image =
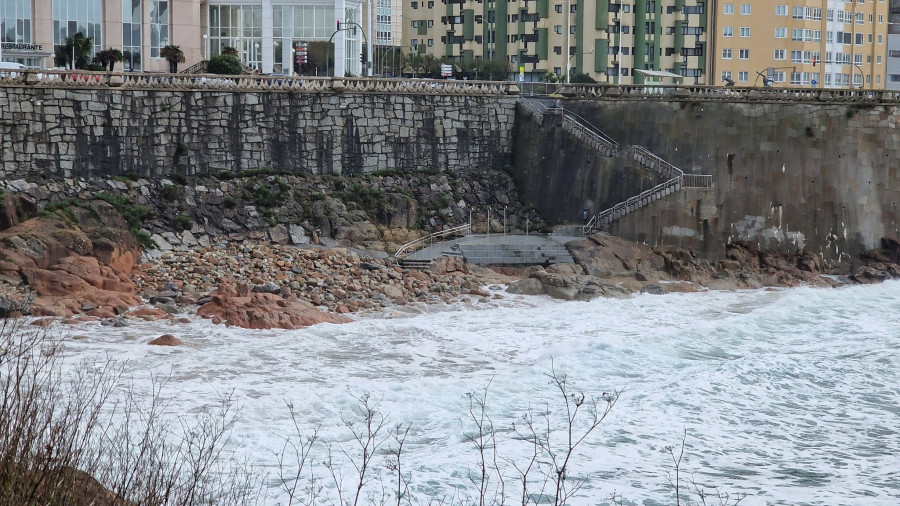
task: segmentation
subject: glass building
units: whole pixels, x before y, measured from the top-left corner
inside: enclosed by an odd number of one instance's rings
[[[160,51],[167,45],[178,45],[187,60],[178,70],[183,70],[221,53],[225,47],[235,48],[243,65],[265,73],[288,74],[292,73],[294,52],[299,43],[333,42],[336,60],[330,63],[328,73],[360,75],[364,72],[360,57],[369,32],[375,37],[374,24],[369,30],[362,16],[375,8],[375,0],[220,0],[0,0],[0,61],[16,61],[34,68],[54,67],[53,51],[66,43],[67,38],[79,33],[92,38],[92,53],[111,48],[121,50],[126,59],[117,69],[136,71],[167,72],[170,68]],[[339,20],[343,29],[337,30]]]

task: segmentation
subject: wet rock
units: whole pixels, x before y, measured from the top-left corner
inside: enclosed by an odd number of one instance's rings
[[[183,341],[177,338],[170,334],[164,334],[159,337],[148,342],[148,345],[165,346],[178,346],[183,344]]]

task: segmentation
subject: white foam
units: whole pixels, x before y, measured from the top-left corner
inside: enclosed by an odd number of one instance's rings
[[[284,438],[292,433],[286,402],[301,414],[306,433],[318,427],[323,440],[353,448],[342,422],[355,408],[354,396],[370,393],[393,424],[412,424],[403,459],[419,497],[477,492],[467,478],[479,456],[462,435],[468,429],[468,394],[490,383],[487,407],[498,430],[500,456],[522,461],[530,449],[514,441],[508,430],[529,406],[540,412],[548,406],[557,417],[560,398],[547,383],[552,364],[580,390],[595,394],[624,388],[620,403],[574,457],[571,473],[590,480],[572,504],[597,504],[615,491],[637,504],[671,504],[675,498],[664,474],[672,462],[664,447],[678,444],[687,430],[683,469],[701,483],[750,494],[741,504],[897,504],[900,488],[895,477],[900,468],[900,418],[900,332],[900,282],[877,285],[824,289],[696,293],[572,302],[522,296],[441,311],[426,310],[405,319],[400,312],[364,317],[345,325],[321,325],[297,331],[254,331],[216,326],[202,320],[183,327],[148,321],[125,329],[89,324],[74,331],[89,338],[66,343],[72,358],[104,359],[107,354],[128,359],[137,385],[148,385],[149,373],[170,373],[175,412],[191,413],[216,402],[218,392],[231,388],[243,407],[235,433],[238,444],[261,468],[272,470]],[[173,333],[186,344],[176,348],[147,347],[146,342],[164,333]],[[285,501],[276,489],[268,502]],[[506,474],[514,471],[501,459]]]

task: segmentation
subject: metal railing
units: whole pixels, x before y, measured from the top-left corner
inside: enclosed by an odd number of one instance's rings
[[[436,240],[451,236],[461,236],[468,235],[471,231],[471,227],[469,223],[448,229],[436,232],[429,235],[409,242],[403,245],[394,253],[394,257],[399,260],[404,258],[416,251],[422,247],[427,247],[437,242]]]
[[[564,117],[563,125],[570,125],[570,131],[574,131],[577,136],[595,141],[601,145],[596,147],[611,156],[628,155],[645,170],[655,172],[668,180],[590,217],[589,221],[581,228],[586,235],[596,228],[602,228],[619,218],[674,192],[682,188],[710,188],[712,184],[712,175],[686,174],[680,169],[644,147],[637,145],[622,147],[612,139],[585,119],[558,106],[548,107],[541,103],[524,100],[521,102],[537,114],[557,113]]]
[[[558,110],[563,112],[564,122],[577,131],[599,142],[612,150],[618,150],[619,144],[595,126],[580,116],[570,111],[566,110],[561,107],[554,107],[547,110]]]
[[[659,199],[674,192],[681,188],[682,177],[675,177],[628,199],[610,208],[600,212],[585,225],[585,235],[594,229],[587,226],[600,228],[604,228],[614,221]]]

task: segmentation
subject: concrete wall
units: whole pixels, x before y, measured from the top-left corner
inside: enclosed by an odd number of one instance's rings
[[[380,94],[327,94],[272,92],[235,92],[174,90],[54,89],[34,87],[0,87],[0,179],[132,175],[151,178],[177,174],[186,176],[253,169],[267,169],[349,175],[385,169],[442,169],[501,168],[508,165],[516,99],[500,97]]]
[[[544,115],[541,122],[525,110],[520,108],[515,127],[511,175],[519,188],[523,199],[533,203],[542,216],[552,223],[582,223],[584,209],[588,209],[590,215],[614,205],[641,191],[651,188],[664,180],[658,176],[639,169],[630,157],[604,155],[564,129],[558,116]]]
[[[794,251],[803,248],[833,262],[853,261],[863,251],[880,247],[882,237],[899,238],[897,205],[900,199],[900,133],[897,129],[898,112],[893,106],[682,102],[601,102],[571,101],[563,104],[584,116],[621,144],[641,144],[686,172],[714,174],[713,195],[681,195],[680,213],[669,213],[664,208],[672,202],[660,202],[622,220],[614,230],[629,238],[667,244],[696,240],[713,241],[710,245],[695,244],[700,251],[718,252],[726,241],[752,241],[767,249]]]

